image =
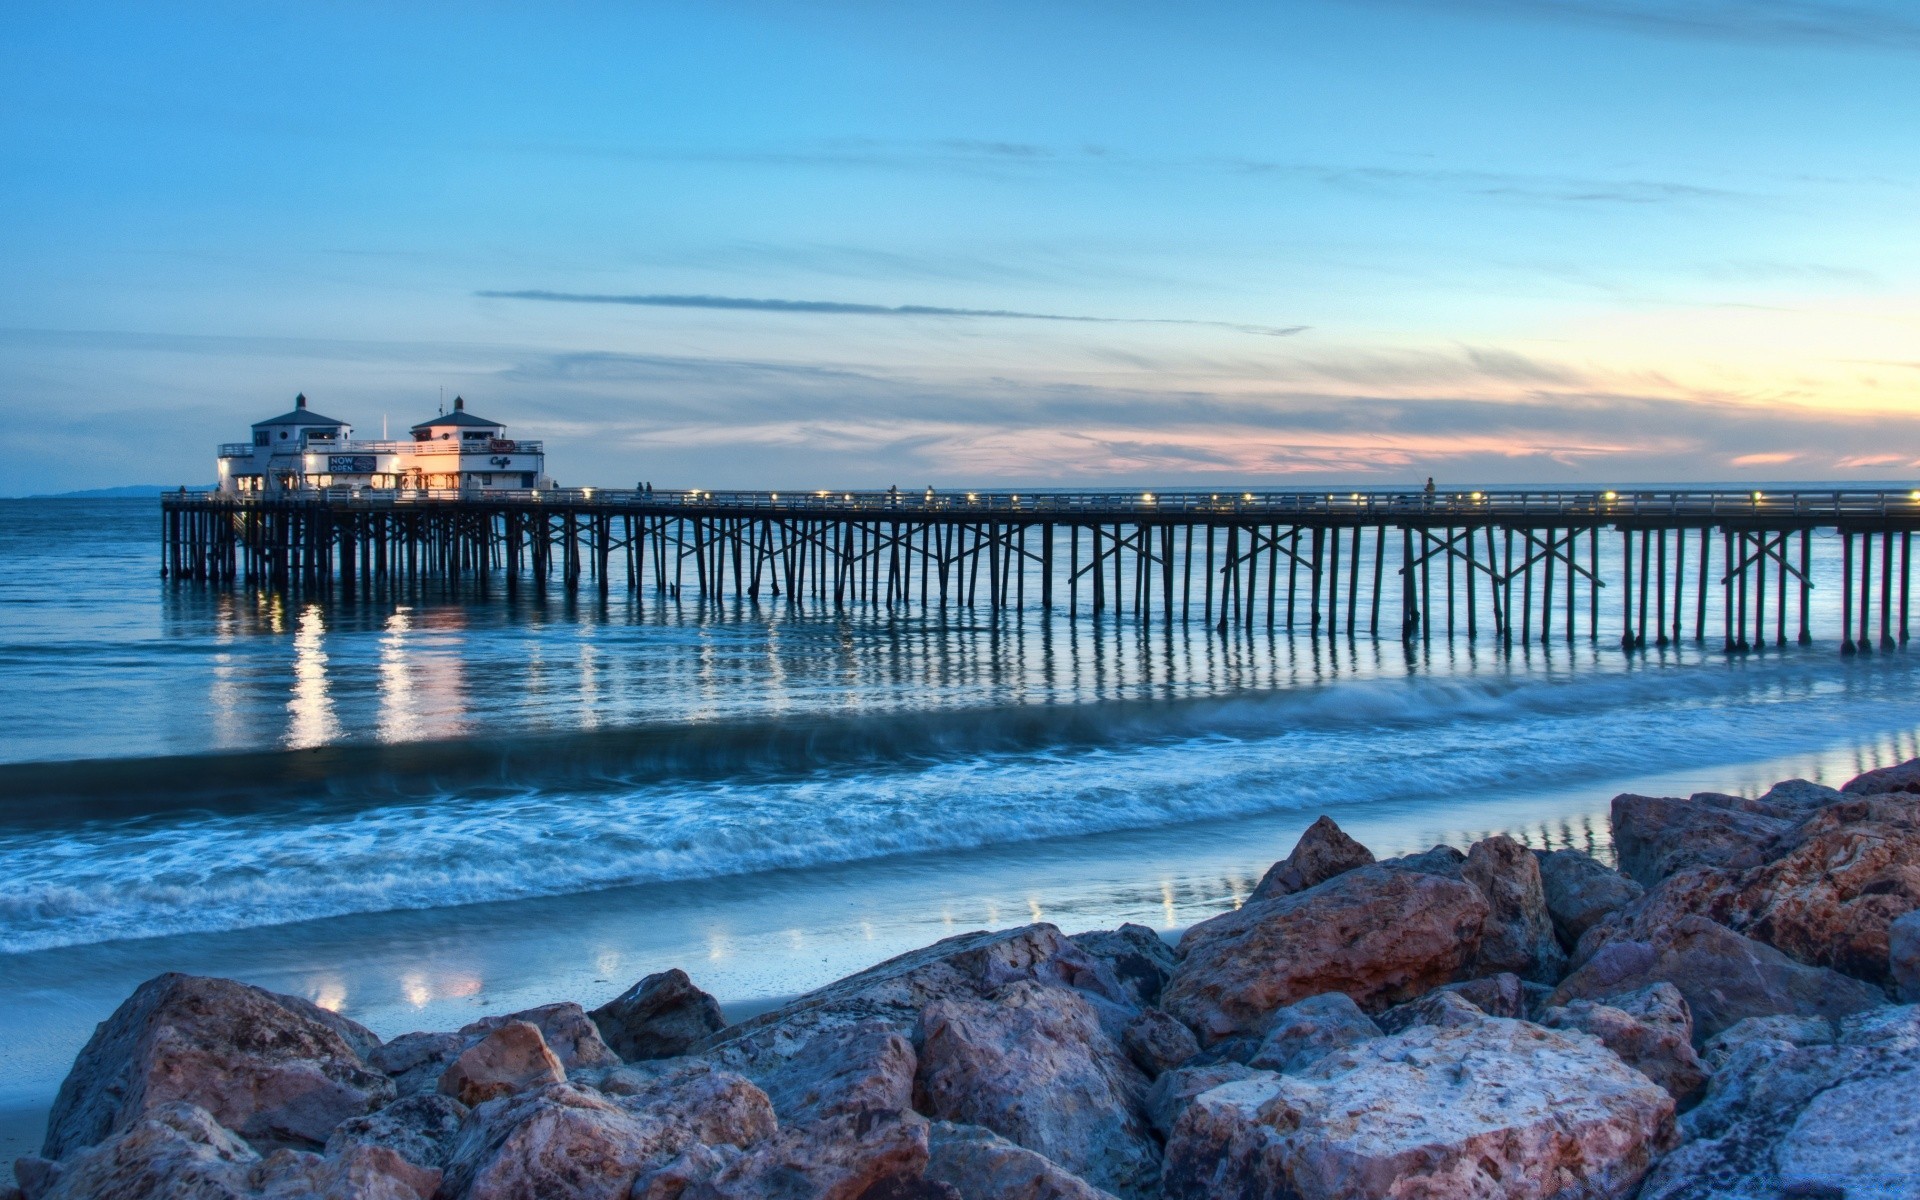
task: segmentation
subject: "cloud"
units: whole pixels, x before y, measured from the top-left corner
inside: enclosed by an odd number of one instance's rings
[[[1736,456],[1729,460],[1732,466],[1743,467],[1779,465],[1798,460],[1802,455],[1788,452],[1761,452]]]
[[[1287,337],[1307,330],[1305,325],[1278,327],[1205,320],[1170,318],[1130,318],[1056,314],[994,309],[976,309],[923,305],[883,305],[822,300],[761,299],[706,295],[569,293],[540,290],[484,290],[473,293],[481,298],[591,304],[765,312],[789,314],[997,319],[1106,324],[1142,324],[1210,327],[1274,337]]]
[[[1911,51],[1920,50],[1920,24],[1907,4],[1840,3],[1833,0],[1383,0],[1404,7],[1447,8],[1607,27],[1652,35],[1755,44],[1807,45]]]

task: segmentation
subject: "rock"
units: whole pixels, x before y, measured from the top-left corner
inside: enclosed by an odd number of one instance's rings
[[[1270,899],[1303,891],[1354,868],[1372,864],[1375,860],[1371,852],[1346,834],[1329,818],[1322,815],[1304,832],[1287,858],[1270,867],[1252,893],[1251,900]]]
[[[1757,803],[1772,809],[1798,815],[1806,815],[1816,809],[1844,799],[1844,792],[1803,779],[1792,779],[1777,783],[1766,793],[1759,797]]]
[[[437,1170],[444,1167],[454,1139],[470,1110],[450,1097],[431,1093],[403,1098],[372,1114],[350,1119],[335,1128],[325,1145],[327,1155],[340,1155],[355,1144],[388,1148],[419,1167]]]
[[[1834,1022],[1822,1017],[1790,1015],[1773,1015],[1745,1018],[1705,1041],[1699,1056],[1710,1071],[1717,1072],[1750,1042],[1784,1043],[1788,1047],[1832,1045],[1838,1036]]]
[[[1898,997],[1902,1002],[1920,1002],[1920,912],[1906,914],[1889,926],[1889,974],[1896,988]]]
[[[1756,864],[1765,846],[1792,826],[1788,820],[1735,808],[1736,799],[1703,792],[1689,799],[1621,794],[1612,800],[1611,817],[1614,845],[1621,871],[1649,887],[1682,868],[1702,866],[1739,870]]]
[[[1377,865],[1354,869],[1306,891],[1268,901],[1258,901],[1190,927],[1181,941],[1182,959],[1162,998],[1162,1006],[1193,1028],[1205,1044],[1237,1034],[1259,1034],[1277,1009],[1330,990],[1346,993],[1364,1009],[1374,1012],[1453,979],[1475,957],[1488,904],[1474,886],[1431,874]]]
[[[442,1194],[462,1200],[625,1200],[638,1177],[699,1145],[747,1148],[774,1136],[776,1123],[770,1101],[746,1079],[720,1071],[667,1076],[654,1093],[615,1100],[564,1082],[496,1099],[476,1108],[462,1128],[448,1157]]]
[[[786,1005],[711,1034],[695,1051],[733,1070],[768,1070],[770,1058],[796,1052],[818,1031],[880,1020],[912,1038],[922,1010],[938,998],[981,999],[1012,982],[1028,980],[1076,991],[1094,1007],[1110,1035],[1116,1039],[1138,1009],[1108,964],[1084,951],[1052,925],[1043,923],[1004,931],[962,934],[908,953],[800,997]]]
[[[1890,925],[1920,907],[1920,809],[1901,800],[1851,798],[1822,808],[1777,841],[1767,861],[1741,875],[1731,895],[1725,898],[1723,922],[1810,965],[1824,966],[1877,983],[1889,983]]]
[[[420,1169],[379,1146],[355,1146],[338,1155],[321,1156],[282,1149],[264,1160],[248,1144],[221,1126],[207,1111],[189,1103],[171,1102],[152,1106],[101,1143],[79,1150],[66,1161],[31,1160],[21,1176],[33,1200],[428,1200],[439,1180],[438,1172]]]
[[[1253,1068],[1285,1072],[1301,1070],[1333,1052],[1382,1035],[1382,1030],[1345,993],[1329,992],[1304,999],[1275,1012],[1259,1048],[1247,1064]]]
[[[1455,1028],[1423,1026],[1336,1052],[1298,1075],[1271,1076],[1223,1085],[1197,1097],[1177,1122],[1166,1148],[1165,1195],[1170,1200],[1234,1197],[1312,1200],[1481,1197],[1511,1199],[1630,1197],[1654,1159],[1674,1140],[1673,1100],[1594,1041],[1507,1019],[1487,1018]]]
[[[887,1022],[871,1021],[817,1032],[795,1051],[765,1055],[765,1065],[750,1063],[740,1069],[767,1093],[782,1124],[814,1122],[834,1116],[902,1112],[910,1110],[918,1061],[912,1044]]]
[[[1645,890],[1638,882],[1606,866],[1586,853],[1576,850],[1564,849],[1539,855],[1538,860],[1546,905],[1557,936],[1566,949],[1573,950],[1587,930],[1642,896]]]
[[[1104,1031],[1091,1004],[1074,991],[1023,980],[1004,986],[991,1000],[943,999],[928,1006],[921,1016],[918,1108],[932,1117],[984,1127],[1041,1154],[1092,1183],[1122,1196],[1147,1196],[1159,1174],[1159,1152],[1145,1120],[1144,1101],[1148,1080]]]
[[[1694,1048],[1692,1018],[1683,996],[1670,984],[1662,982],[1600,1002],[1581,1000],[1543,1013],[1539,1023],[1550,1028],[1575,1030],[1597,1037],[1611,1051],[1665,1089],[1681,1107],[1690,1106],[1704,1092],[1709,1076]]]
[[[1844,795],[1857,796],[1920,793],[1920,758],[1890,767],[1869,771],[1844,784],[1840,790]]]
[[[693,1148],[639,1180],[632,1190],[633,1200],[920,1200],[954,1195],[940,1183],[923,1184],[928,1161],[928,1122],[913,1113],[862,1117],[841,1116],[807,1126],[783,1129],[741,1154]]]
[[[1574,967],[1582,966],[1604,947],[1614,941],[1650,941],[1686,916],[1702,916],[1724,925],[1733,919],[1728,909],[1741,875],[1718,867],[1688,867],[1666,877],[1624,908],[1589,927],[1576,946],[1572,959]]]
[[[437,1090],[470,1107],[491,1100],[563,1080],[566,1076],[563,1066],[544,1041],[537,1026],[527,1022],[517,1021],[500,1025],[462,1053],[442,1074]]]
[[[676,968],[647,976],[612,1001],[592,1011],[590,1018],[611,1050],[625,1060],[635,1060],[672,1057],[685,1054],[694,1044],[724,1028],[726,1023],[715,998],[694,986],[684,971]]]
[[[63,1084],[50,1112],[43,1154],[57,1160],[129,1126],[151,1107],[177,1102],[195,1105],[258,1147],[320,1146],[337,1123],[384,1105],[395,1095],[388,1077],[369,1068],[339,1030],[340,1018],[323,1021],[307,1014],[308,1005],[233,981],[169,974],[145,982],[94,1032]]]
[[[1381,861],[1380,865],[1389,869],[1408,871],[1456,880],[1462,879],[1465,856],[1461,851],[1447,845],[1437,845],[1426,851]]]
[[[1472,1004],[1486,1015],[1519,1019],[1526,1018],[1531,1007],[1528,1000],[1529,985],[1512,973],[1503,973],[1472,980],[1444,985],[1434,991],[1453,993]],[[1550,989],[1540,988],[1543,994],[1550,994]]]
[[[1162,1075],[1149,1090],[1145,1100],[1145,1107],[1150,1125],[1162,1140],[1169,1136],[1180,1115],[1195,1097],[1224,1084],[1252,1078],[1266,1078],[1271,1072],[1252,1068],[1239,1062],[1224,1061],[1216,1063],[1178,1068]]]
[[[1121,1045],[1135,1064],[1151,1079],[1199,1054],[1200,1048],[1191,1030],[1163,1010],[1149,1007],[1143,1010],[1123,1031]]]
[[[1549,1002],[1560,1007],[1578,999],[1601,1000],[1663,981],[1672,983],[1685,998],[1694,1018],[1696,1038],[1709,1038],[1745,1017],[1790,1014],[1835,1018],[1870,1009],[1885,1001],[1878,989],[1823,968],[1810,967],[1702,917],[1684,917],[1650,943],[1620,942],[1609,944],[1559,985]]]
[[[964,1200],[1112,1200],[1111,1194],[1093,1186],[1042,1156],[980,1127],[941,1121],[933,1123],[929,1136],[929,1156],[925,1177],[951,1185]]]
[[[1417,1026],[1458,1027],[1471,1025],[1487,1019],[1488,1014],[1458,993],[1437,988],[1414,1000],[1379,1013],[1378,1025],[1386,1034],[1395,1035]]]
[[[509,1023],[524,1022],[532,1024],[539,1030],[546,1045],[568,1073],[620,1065],[622,1060],[603,1040],[596,1024],[580,1006],[571,1002],[550,1004],[516,1013],[481,1019],[462,1028],[459,1033],[473,1043]]]
[[[397,1095],[403,1097],[436,1091],[442,1074],[474,1040],[457,1033],[412,1032],[397,1037],[376,1050],[368,1059],[369,1065],[389,1075],[394,1081]]]
[[[1567,972],[1567,957],[1556,936],[1546,902],[1537,858],[1524,846],[1503,834],[1473,844],[1462,867],[1463,879],[1481,891],[1489,906],[1473,968],[1476,974],[1512,973],[1532,982],[1555,983]]]
[[[1070,939],[1074,945],[1095,959],[1107,964],[1133,1004],[1138,1007],[1154,1005],[1177,963],[1173,949],[1153,930],[1139,924],[1127,923],[1112,931],[1092,931],[1072,935]]]
[[[1733,1043],[1715,1073],[1705,1100],[1682,1119],[1688,1140],[1653,1171],[1641,1195],[1647,1200],[1728,1200],[1732,1198],[1914,1196],[1920,1172],[1920,1008],[1879,1009],[1840,1021],[1837,1035],[1803,1044],[1766,1035],[1771,1031],[1819,1036],[1807,1023],[1745,1022],[1727,1035]]]

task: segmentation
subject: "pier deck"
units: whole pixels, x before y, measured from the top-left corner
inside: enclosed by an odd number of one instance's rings
[[[626,591],[707,600],[784,598],[822,604],[1064,606],[1068,612],[1208,623],[1221,631],[1282,626],[1316,633],[1430,638],[1437,630],[1520,640],[1603,636],[1602,590],[1612,591],[1604,634],[1629,647],[1706,637],[1711,593],[1729,651],[1811,639],[1815,539],[1838,539],[1840,586],[1823,589],[1838,608],[1845,654],[1908,641],[1911,540],[1920,523],[1919,491],[1209,491],[952,491],[662,492],[585,488],[521,492],[329,491],[260,495],[179,492],[163,497],[163,569],[170,577],[281,588],[373,589],[409,580]]]

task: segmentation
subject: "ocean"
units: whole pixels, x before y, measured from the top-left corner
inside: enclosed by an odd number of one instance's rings
[[[598,1004],[649,971],[680,965],[738,1012],[951,932],[1046,918],[1073,930],[1136,920],[1172,931],[1236,904],[1307,823],[1325,811],[1382,855],[1506,831],[1537,846],[1576,845],[1607,857],[1606,803],[1618,790],[1757,790],[1792,774],[1830,782],[1920,753],[1920,689],[1904,652],[1840,657],[1837,630],[1815,626],[1815,643],[1728,657],[1714,638],[1626,655],[1605,636],[1502,649],[1488,636],[1408,643],[1261,629],[1232,633],[1058,613],[724,603],[546,592],[290,597],[161,581],[156,500],[0,500],[0,1016],[14,1034],[0,1051],[0,1154],[30,1149],[47,1102],[85,1036],[139,980],[166,969],[235,975],[339,1009],[387,1036],[559,998]],[[1820,544],[1816,584],[1832,587],[1833,546]]]

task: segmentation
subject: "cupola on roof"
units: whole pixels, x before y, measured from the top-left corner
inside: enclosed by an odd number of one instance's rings
[[[318,414],[308,409],[306,398],[303,393],[296,396],[296,408],[290,412],[274,418],[254,423],[252,428],[259,429],[264,427],[285,425],[345,427],[348,423]]]
[[[417,424],[411,427],[411,431],[420,431],[438,427],[456,426],[494,428],[503,428],[502,423],[483,419],[465,411],[463,398],[456,396],[454,403],[454,411]]]

